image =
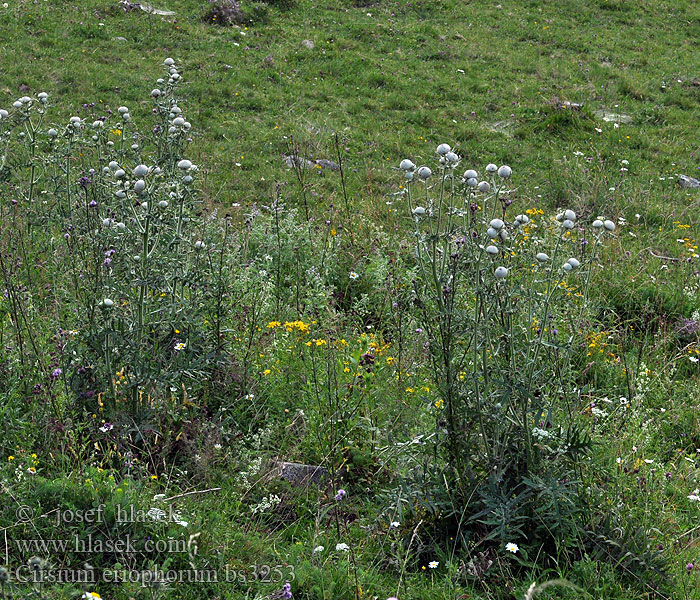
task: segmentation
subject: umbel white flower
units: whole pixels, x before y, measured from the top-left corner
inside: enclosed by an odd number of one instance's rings
[[[337,552],[338,551],[342,551],[346,552],[349,551],[349,547],[348,544],[344,543],[338,543],[335,548]]]
[[[446,159],[448,163],[457,163],[459,160],[459,156],[455,153],[451,151],[446,154],[444,158]]]
[[[486,193],[490,191],[490,185],[487,181],[483,181],[479,183],[478,184],[478,190],[483,193]]]
[[[539,253],[536,255],[536,259],[540,262],[542,263],[547,261],[548,259],[549,261],[549,256],[545,253]]]
[[[528,224],[530,220],[528,216],[525,214],[521,214],[516,216],[514,223],[514,225],[524,225]]]
[[[504,224],[504,222],[500,219],[496,218],[490,221],[489,225],[490,227],[498,231],[503,228]]]
[[[598,219],[597,219],[593,221],[592,226],[594,229],[598,230],[603,228],[604,224],[602,220]]]
[[[486,167],[485,169],[487,173],[492,174],[496,173],[498,170],[497,164],[489,163]]]
[[[475,178],[470,178],[466,180],[469,187],[473,188],[477,187],[478,183],[478,180]]]
[[[568,259],[567,264],[569,264],[574,269],[579,267],[580,266],[580,262],[575,258],[573,257]]]
[[[180,169],[185,171],[190,169],[192,166],[192,162],[186,159],[182,159],[177,163],[177,167]]]
[[[478,174],[475,170],[471,169],[470,169],[465,171],[463,176],[465,180],[466,180],[479,177],[478,176]]]
[[[504,279],[508,274],[508,270],[506,267],[500,266],[495,270],[494,274],[497,280],[498,279]]]
[[[569,219],[565,219],[562,223],[562,227],[565,229],[569,230],[573,229],[574,225],[573,221]]]
[[[421,206],[417,206],[413,211],[413,215],[416,216],[423,216],[427,213],[425,208]]]
[[[499,251],[497,247],[493,245],[490,245],[485,248],[485,252],[493,256],[498,255]]]
[[[109,308],[113,307],[114,303],[111,299],[105,297],[101,303],[101,306],[105,308]]]
[[[403,159],[400,164],[400,169],[404,171],[411,171],[415,169],[415,165],[411,160],[407,159]]]
[[[606,220],[603,224],[606,230],[611,232],[615,230],[616,227],[614,222],[610,220]]]
[[[490,226],[487,230],[487,234],[491,239],[495,239],[499,236],[499,232],[495,229],[491,227]]]

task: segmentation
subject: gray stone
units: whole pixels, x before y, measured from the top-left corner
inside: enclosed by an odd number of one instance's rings
[[[633,119],[630,115],[622,114],[615,113],[602,110],[598,110],[594,112],[595,116],[607,122],[614,122],[626,124],[627,123],[631,123]]]
[[[340,165],[331,160],[323,159],[319,159],[315,161],[316,165],[324,169],[330,169],[334,171],[340,170]]]
[[[329,474],[327,469],[320,466],[310,465],[280,461],[274,461],[272,465],[272,470],[274,475],[289,482],[294,487],[307,487],[314,486],[321,487],[329,482]]]
[[[310,50],[314,50],[315,45],[313,41],[308,39],[306,39],[302,41],[300,45]]]
[[[700,181],[694,178],[684,175],[680,175],[678,181],[678,185],[683,188],[700,188]]]
[[[296,168],[300,167],[306,169],[315,169],[319,168],[324,169],[329,169],[333,171],[337,171],[340,170],[340,165],[332,160],[324,159],[311,160],[295,155],[289,155],[284,158],[286,166],[290,168]]]
[[[285,164],[290,168],[297,168],[299,167],[307,169],[311,169],[315,167],[315,163],[304,158],[299,156],[294,155],[290,155],[285,157]]]

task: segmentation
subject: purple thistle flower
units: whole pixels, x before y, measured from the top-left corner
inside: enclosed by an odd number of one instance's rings
[[[339,489],[337,495],[335,496],[335,500],[337,501],[341,501],[346,495],[346,493],[344,489]]]
[[[99,205],[98,204],[95,200],[93,200],[89,203],[89,207],[91,208],[95,208]]]
[[[291,584],[288,582],[286,582],[283,587],[282,590],[282,595],[281,597],[287,600],[291,600],[293,598],[291,590]]]
[[[52,373],[52,375],[51,375],[53,379],[57,379],[61,376],[62,372],[62,369],[60,368],[56,368]]]

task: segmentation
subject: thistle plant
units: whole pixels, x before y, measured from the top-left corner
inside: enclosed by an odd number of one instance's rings
[[[132,409],[147,406],[149,398],[165,399],[186,395],[194,383],[214,368],[221,356],[222,264],[213,261],[230,241],[227,227],[218,221],[192,220],[197,206],[197,167],[186,157],[192,128],[178,102],[177,91],[182,78],[173,58],[163,62],[164,73],[151,92],[154,126],[145,134],[136,129],[128,106],[101,115],[73,116],[63,126],[44,127],[49,101],[47,93],[17,101],[11,111],[0,112],[0,136],[5,150],[1,161],[16,199],[2,207],[2,228],[5,248],[16,248],[15,255],[5,252],[0,263],[5,288],[9,290],[17,352],[26,372],[37,371],[39,381],[51,381],[52,403],[58,394],[91,403],[97,398],[99,409],[114,412],[118,403],[128,402]],[[71,332],[51,362],[38,351],[30,308],[38,303],[54,307],[58,332]],[[31,269],[40,264],[50,264],[48,271]],[[58,417],[61,412],[58,400],[54,411]]]
[[[480,528],[482,541],[497,537],[503,544],[539,526],[562,542],[560,534],[570,533],[571,524],[561,523],[561,531],[546,521],[536,496],[563,494],[573,484],[577,458],[587,450],[587,437],[572,417],[577,396],[576,375],[569,362],[575,350],[594,264],[605,233],[614,231],[613,221],[598,219],[592,225],[592,243],[581,243],[582,229],[573,210],[568,209],[547,221],[536,208],[513,216],[510,197],[511,167],[489,164],[482,179],[473,168],[458,174],[461,159],[446,143],[437,147],[438,167],[419,166],[407,159],[400,164],[406,182],[405,193],[415,232],[415,258],[420,270],[413,287],[418,318],[428,337],[428,348],[442,409],[436,420],[439,449],[448,466],[449,486],[470,509],[472,527]]]

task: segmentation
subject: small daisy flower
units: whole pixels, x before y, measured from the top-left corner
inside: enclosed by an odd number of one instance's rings
[[[359,276],[356,272],[352,271],[351,271],[349,275],[350,279],[352,280],[356,280]]]
[[[439,562],[437,561],[431,561],[428,565],[428,566],[430,569],[434,569],[438,567],[439,566]]]
[[[505,549],[509,552],[513,553],[514,554],[518,552],[519,551],[519,547],[517,544],[510,542],[511,543],[507,543]]]

